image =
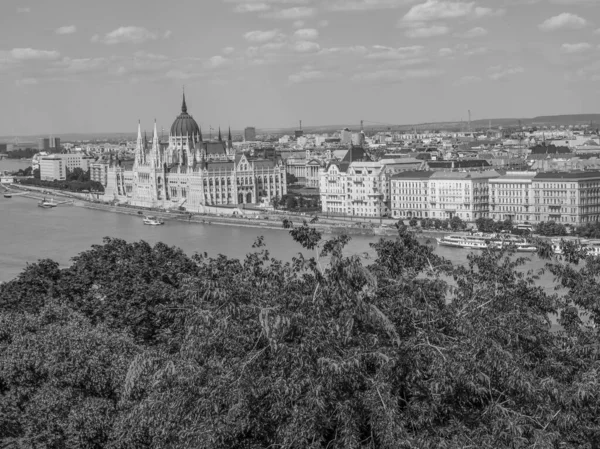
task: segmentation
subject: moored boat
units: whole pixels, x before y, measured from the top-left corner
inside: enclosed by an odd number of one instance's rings
[[[53,200],[47,200],[45,197],[43,200],[38,203],[38,207],[45,208],[53,208],[57,206],[57,202],[56,204]]]
[[[164,221],[154,216],[145,216],[143,219],[143,224],[145,225],[149,225],[153,226],[162,225],[164,224]]]

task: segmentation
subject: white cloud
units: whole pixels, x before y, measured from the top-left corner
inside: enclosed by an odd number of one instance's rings
[[[71,74],[89,72],[96,72],[103,68],[107,67],[110,61],[106,58],[99,57],[97,58],[85,58],[73,59],[65,56],[61,61],[56,63],[57,68],[51,71],[56,71]]]
[[[229,64],[230,60],[220,55],[217,55],[212,57],[207,61],[204,63],[205,67],[209,69],[214,69],[222,67]]]
[[[110,45],[123,43],[140,44],[147,41],[157,39],[157,35],[142,27],[130,26],[121,27],[108,33],[103,37],[96,35],[92,37],[92,42],[98,42]]]
[[[486,47],[478,47],[474,48],[465,48],[464,51],[464,55],[467,56],[473,56],[480,55],[488,53],[488,48]]]
[[[30,78],[26,78],[20,79],[15,81],[15,84],[19,87],[21,87],[31,85],[36,85],[38,84],[38,80],[35,78],[28,77]]]
[[[270,10],[271,6],[265,3],[241,3],[234,8],[234,12],[239,13],[243,13],[262,12]]]
[[[388,60],[413,58],[419,55],[423,52],[424,48],[423,46],[419,46],[401,47],[397,48],[375,45],[367,55],[366,57],[370,59]]]
[[[470,39],[487,35],[488,31],[484,28],[480,27],[476,27],[461,33],[457,33],[456,36],[461,38]]]
[[[426,38],[444,35],[450,31],[448,27],[444,25],[434,25],[430,26],[409,29],[404,33],[407,37],[412,39],[419,38]]]
[[[568,53],[579,53],[584,52],[591,49],[592,45],[586,42],[582,42],[580,43],[576,43],[572,44],[566,43],[562,44],[561,49],[563,52]]]
[[[438,54],[442,57],[446,57],[451,56],[454,54],[454,50],[450,48],[442,48],[438,50]]]
[[[234,47],[226,47],[222,49],[223,54],[228,55],[232,54],[235,50]]]
[[[404,81],[410,79],[429,78],[441,75],[443,72],[437,69],[413,69],[407,70],[385,69],[356,74],[352,78],[353,81],[364,82],[389,83],[395,83]]]
[[[476,6],[475,2],[446,1],[444,0],[427,0],[426,2],[412,7],[404,16],[402,20],[406,22],[421,22],[447,19],[470,18],[480,18],[488,16],[492,16],[502,14],[504,10],[495,10],[491,8]]]
[[[289,75],[288,80],[290,84],[295,84],[308,82],[320,80],[324,79],[327,76],[323,71],[306,69],[295,74]]]
[[[558,15],[550,18],[546,20],[538,26],[540,30],[545,31],[554,31],[564,29],[570,29],[575,30],[584,28],[587,24],[587,21],[583,18],[574,14],[568,13],[562,13]]]
[[[280,30],[276,29],[264,31],[259,30],[251,31],[244,34],[243,38],[249,42],[261,43],[269,41],[281,36]]]
[[[30,13],[31,12],[31,8],[29,7],[18,7],[17,9],[17,13],[22,14]]]
[[[77,29],[75,25],[70,25],[68,26],[62,26],[55,30],[55,33],[61,35],[74,34],[77,30]]]
[[[19,60],[55,60],[60,57],[60,53],[56,51],[39,50],[30,48],[16,48],[11,50],[10,54],[14,59]]]
[[[302,53],[317,52],[321,49],[320,48],[319,44],[314,42],[308,41],[298,41],[293,44],[293,49],[294,51]]]
[[[520,74],[524,72],[523,68],[519,66],[510,66],[506,67],[500,66],[489,67],[488,70],[490,73],[489,78],[496,81],[504,79],[512,75]]]
[[[284,42],[270,42],[261,46],[260,49],[261,52],[269,52],[278,50],[282,48],[286,45]]]
[[[359,11],[383,9],[394,9],[409,5],[416,0],[331,0],[326,5],[327,9],[334,11]]]
[[[263,17],[268,18],[274,19],[295,20],[307,18],[314,16],[316,13],[316,9],[311,7],[292,7],[264,14]]]
[[[310,29],[304,28],[306,29],[301,29],[297,30],[294,34],[294,37],[303,40],[314,40],[318,38],[319,36],[319,31],[315,29]]]
[[[480,77],[472,75],[468,75],[462,77],[454,83],[457,86],[467,85],[477,83],[483,81]]]

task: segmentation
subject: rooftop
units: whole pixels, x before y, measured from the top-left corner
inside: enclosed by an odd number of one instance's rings
[[[600,171],[574,171],[570,172],[550,172],[538,173],[534,178],[536,181],[541,180],[571,180],[588,179],[592,179],[596,178],[600,179]]]
[[[396,174],[391,177],[392,180],[397,179],[428,179],[436,172],[429,171],[419,170],[421,171],[414,170],[410,170]]]

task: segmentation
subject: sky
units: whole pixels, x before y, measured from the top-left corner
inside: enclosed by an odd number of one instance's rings
[[[263,129],[298,126],[299,119],[306,126],[345,124],[408,124],[467,119],[469,109],[475,119],[600,112],[600,0],[148,0],[0,0],[0,135],[17,136],[70,133],[136,132],[138,119],[149,132],[155,122],[167,131],[180,111],[182,88],[186,94],[188,109],[206,134],[219,126],[240,129],[250,125]]]

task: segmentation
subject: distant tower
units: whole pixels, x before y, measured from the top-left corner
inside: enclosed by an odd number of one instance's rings
[[[472,131],[471,124],[471,112],[472,111],[468,110],[468,131],[470,132]]]
[[[218,132],[218,141],[221,142],[222,142],[222,138],[220,126],[219,125]]]

